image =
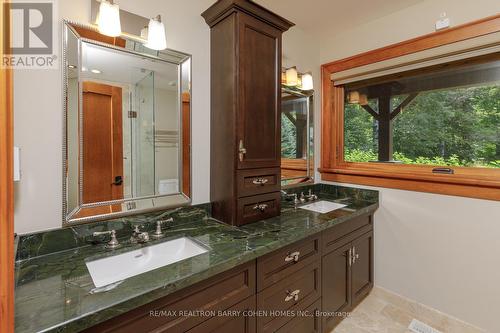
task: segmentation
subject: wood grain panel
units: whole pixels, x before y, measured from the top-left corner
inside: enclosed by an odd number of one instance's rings
[[[13,104],[12,95],[13,91],[12,74],[11,70],[4,69],[0,69],[0,185],[0,295],[0,332],[5,333],[14,333],[14,222],[13,218],[14,210],[13,176]],[[10,15],[6,11],[8,7],[5,0],[0,1],[0,16],[3,22],[2,31],[0,38],[0,57],[7,53],[4,45],[10,45]]]
[[[186,92],[182,94],[182,187],[182,191],[186,196],[191,197],[191,98],[190,94]]]
[[[273,167],[280,167],[281,143],[281,88],[280,84],[281,52],[281,31],[274,28],[248,15],[242,14],[239,16],[239,69],[240,81],[238,86],[239,92],[238,124],[238,142],[242,142],[246,150],[243,161],[238,161],[238,169]]]

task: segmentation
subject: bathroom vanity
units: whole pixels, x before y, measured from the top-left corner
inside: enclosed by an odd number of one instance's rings
[[[196,206],[108,221],[24,236],[18,240],[16,272],[16,332],[283,332],[327,332],[370,291],[373,285],[373,214],[378,207],[378,192],[337,186],[318,184],[289,190],[289,194],[295,192],[306,192],[310,189],[322,200],[347,205],[342,208],[325,213],[320,213],[295,207],[293,201],[282,200],[281,216],[260,221],[240,227],[225,225],[211,218],[209,205]],[[87,267],[88,262],[142,249],[146,254],[149,247],[184,237],[189,238],[209,250],[203,253],[127,279],[103,288],[96,288]],[[175,221],[164,229],[164,237],[142,245],[127,242],[135,223],[142,222],[145,230],[154,233],[156,221],[171,216]],[[122,246],[114,251],[104,247],[109,238],[103,238],[103,243],[92,245],[92,232],[115,229]]]

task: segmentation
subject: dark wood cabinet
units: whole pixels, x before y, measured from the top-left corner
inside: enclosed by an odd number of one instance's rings
[[[161,333],[186,332],[210,318],[210,316],[192,316],[188,313],[202,310],[208,313],[223,311],[250,297],[254,299],[253,308],[255,307],[255,292],[256,288],[255,277],[255,262],[248,263],[227,271],[200,283],[140,307],[86,330],[85,333],[125,333],[150,332]],[[240,319],[232,318],[236,321],[228,325],[241,325]],[[250,328],[254,324],[245,319]]]
[[[340,236],[329,230],[323,234],[323,241],[325,245],[322,260],[322,310],[329,315],[322,318],[324,332],[329,332],[344,318],[343,313],[350,311],[362,301],[373,288],[374,259],[373,254],[373,229],[371,223],[372,216],[364,216],[354,220],[354,224],[346,223],[342,228],[352,228],[349,233]],[[331,239],[336,238],[338,242],[329,242],[324,238]]]
[[[373,287],[373,215],[364,215],[336,225],[328,229],[291,244],[165,297],[137,308],[84,331],[84,332],[119,333],[153,332],[158,333],[185,332],[194,333],[217,332],[240,333],[293,332],[297,333],[330,332],[345,317],[341,315],[350,311],[364,299]],[[198,316],[191,316],[187,314],[200,310],[210,315]]]
[[[325,312],[340,313],[349,310],[351,305],[351,275],[350,264],[351,246],[348,244],[339,248],[324,256],[322,260],[322,273],[323,287],[322,307]],[[322,317],[324,330],[335,327],[343,318],[337,315]]]
[[[318,300],[304,310],[304,315],[300,315],[295,317],[289,322],[276,331],[276,333],[318,333],[322,332],[321,325],[321,318],[318,314],[321,310],[321,304],[320,300]]]
[[[242,13],[239,17],[239,81],[237,141],[246,151],[238,161],[238,169],[247,169],[271,167],[279,167],[281,155],[281,140],[280,136],[281,118],[281,38],[282,32],[269,24]]]
[[[281,81],[282,33],[290,28],[293,24],[250,0],[219,0],[202,14],[211,29],[211,200],[213,204],[213,216],[221,221],[235,225],[240,225],[280,214],[279,202],[266,202],[267,198],[244,199],[254,205],[242,208],[243,202],[239,199],[261,194],[279,192],[281,149]],[[250,174],[255,175],[245,179],[246,183],[241,184],[241,176]],[[256,186],[245,186],[250,183]],[[274,168],[269,174],[269,168]]]
[[[256,317],[250,314],[255,310],[255,296],[252,296],[244,301],[222,312],[222,314],[211,319],[203,323],[188,331],[188,333],[256,333]],[[240,315],[233,315],[236,313]]]
[[[257,324],[258,332],[263,333],[274,332],[292,319],[294,315],[305,309],[306,306],[320,299],[321,295],[321,263],[318,261],[310,265],[291,275],[286,279],[268,288],[257,294],[257,306],[259,310],[264,311],[268,315],[257,317]],[[289,315],[281,315],[285,313],[289,313]]]
[[[374,271],[373,262],[374,264],[373,255],[373,231],[371,231],[352,242],[353,260],[351,267],[351,281],[352,285],[351,298],[352,296],[351,302],[353,307],[359,304],[370,291],[373,287],[374,282],[373,277]]]

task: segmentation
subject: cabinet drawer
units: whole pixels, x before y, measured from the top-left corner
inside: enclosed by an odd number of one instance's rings
[[[275,332],[278,333],[318,333],[322,332],[321,327],[321,319],[318,314],[321,310],[321,302],[318,300],[309,306],[305,309],[306,315],[300,315],[294,318]]]
[[[305,267],[301,270],[290,276],[286,279],[264,290],[257,295],[257,306],[259,310],[267,311],[267,316],[257,317],[258,332],[273,332],[290,320],[290,316],[286,315],[285,312],[290,311],[293,313],[304,308],[321,297],[321,282],[320,261],[316,261],[311,265]]]
[[[238,185],[238,197],[244,197],[253,195],[280,191],[281,187],[280,172],[280,168],[267,168],[265,169],[258,169],[242,170],[238,171],[237,179]]]
[[[364,215],[352,219],[348,221],[341,223],[323,232],[322,237],[323,251],[323,255],[334,250],[340,246],[369,231],[373,225],[372,222],[372,215]]]
[[[255,303],[256,301],[255,296],[253,296],[224,311],[223,315],[215,317],[203,323],[188,331],[188,333],[255,333],[256,323],[256,316],[236,316],[235,313],[239,313],[243,314],[245,312],[249,313],[255,310]]]
[[[289,277],[306,266],[312,263],[320,258],[320,237],[317,235],[300,241],[284,248],[271,253],[257,259],[257,287],[259,291],[285,278]]]
[[[280,192],[275,192],[277,193],[272,193],[249,197],[238,199],[238,221],[239,225],[245,224],[268,218],[273,217],[279,215],[280,211]]]
[[[153,332],[157,333],[164,332],[185,332],[208,319],[206,316],[189,316],[189,311],[193,312],[197,310],[210,311],[225,310],[255,294],[255,263],[251,262],[235,268],[173,294],[145,305],[86,330],[85,332],[107,333],[112,332],[116,333],[135,332]],[[186,316],[179,313],[184,311]]]

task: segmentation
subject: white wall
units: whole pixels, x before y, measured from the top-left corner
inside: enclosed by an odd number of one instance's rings
[[[56,70],[44,71],[15,71],[14,78],[15,145],[21,146],[22,180],[15,185],[15,231],[20,234],[62,227],[62,130],[61,71]],[[160,13],[166,26],[169,48],[189,53],[193,55],[192,72],[192,129],[193,203],[209,202],[210,129],[210,61],[209,57],[210,41],[209,29],[200,14],[212,4],[215,0],[191,0],[187,1],[171,0],[119,0],[121,8],[146,17],[152,17]],[[312,39],[296,27],[284,35],[284,52],[287,56],[286,64],[297,65],[301,71],[315,71],[316,87],[320,86],[319,75],[319,49]],[[59,23],[64,18],[79,22],[86,23],[90,21],[90,0],[60,0],[58,9]],[[319,98],[316,99],[319,111]],[[319,127],[319,116],[316,120]]]
[[[375,217],[375,283],[387,289],[427,305],[492,332],[500,332],[500,323],[497,319],[500,307],[500,268],[498,264],[500,256],[500,202],[378,188],[381,192],[381,205]],[[495,0],[462,1],[446,0],[427,0],[408,8],[342,33],[321,44],[321,64],[432,32],[436,20],[441,12],[446,12],[455,26],[500,12],[500,2]]]

